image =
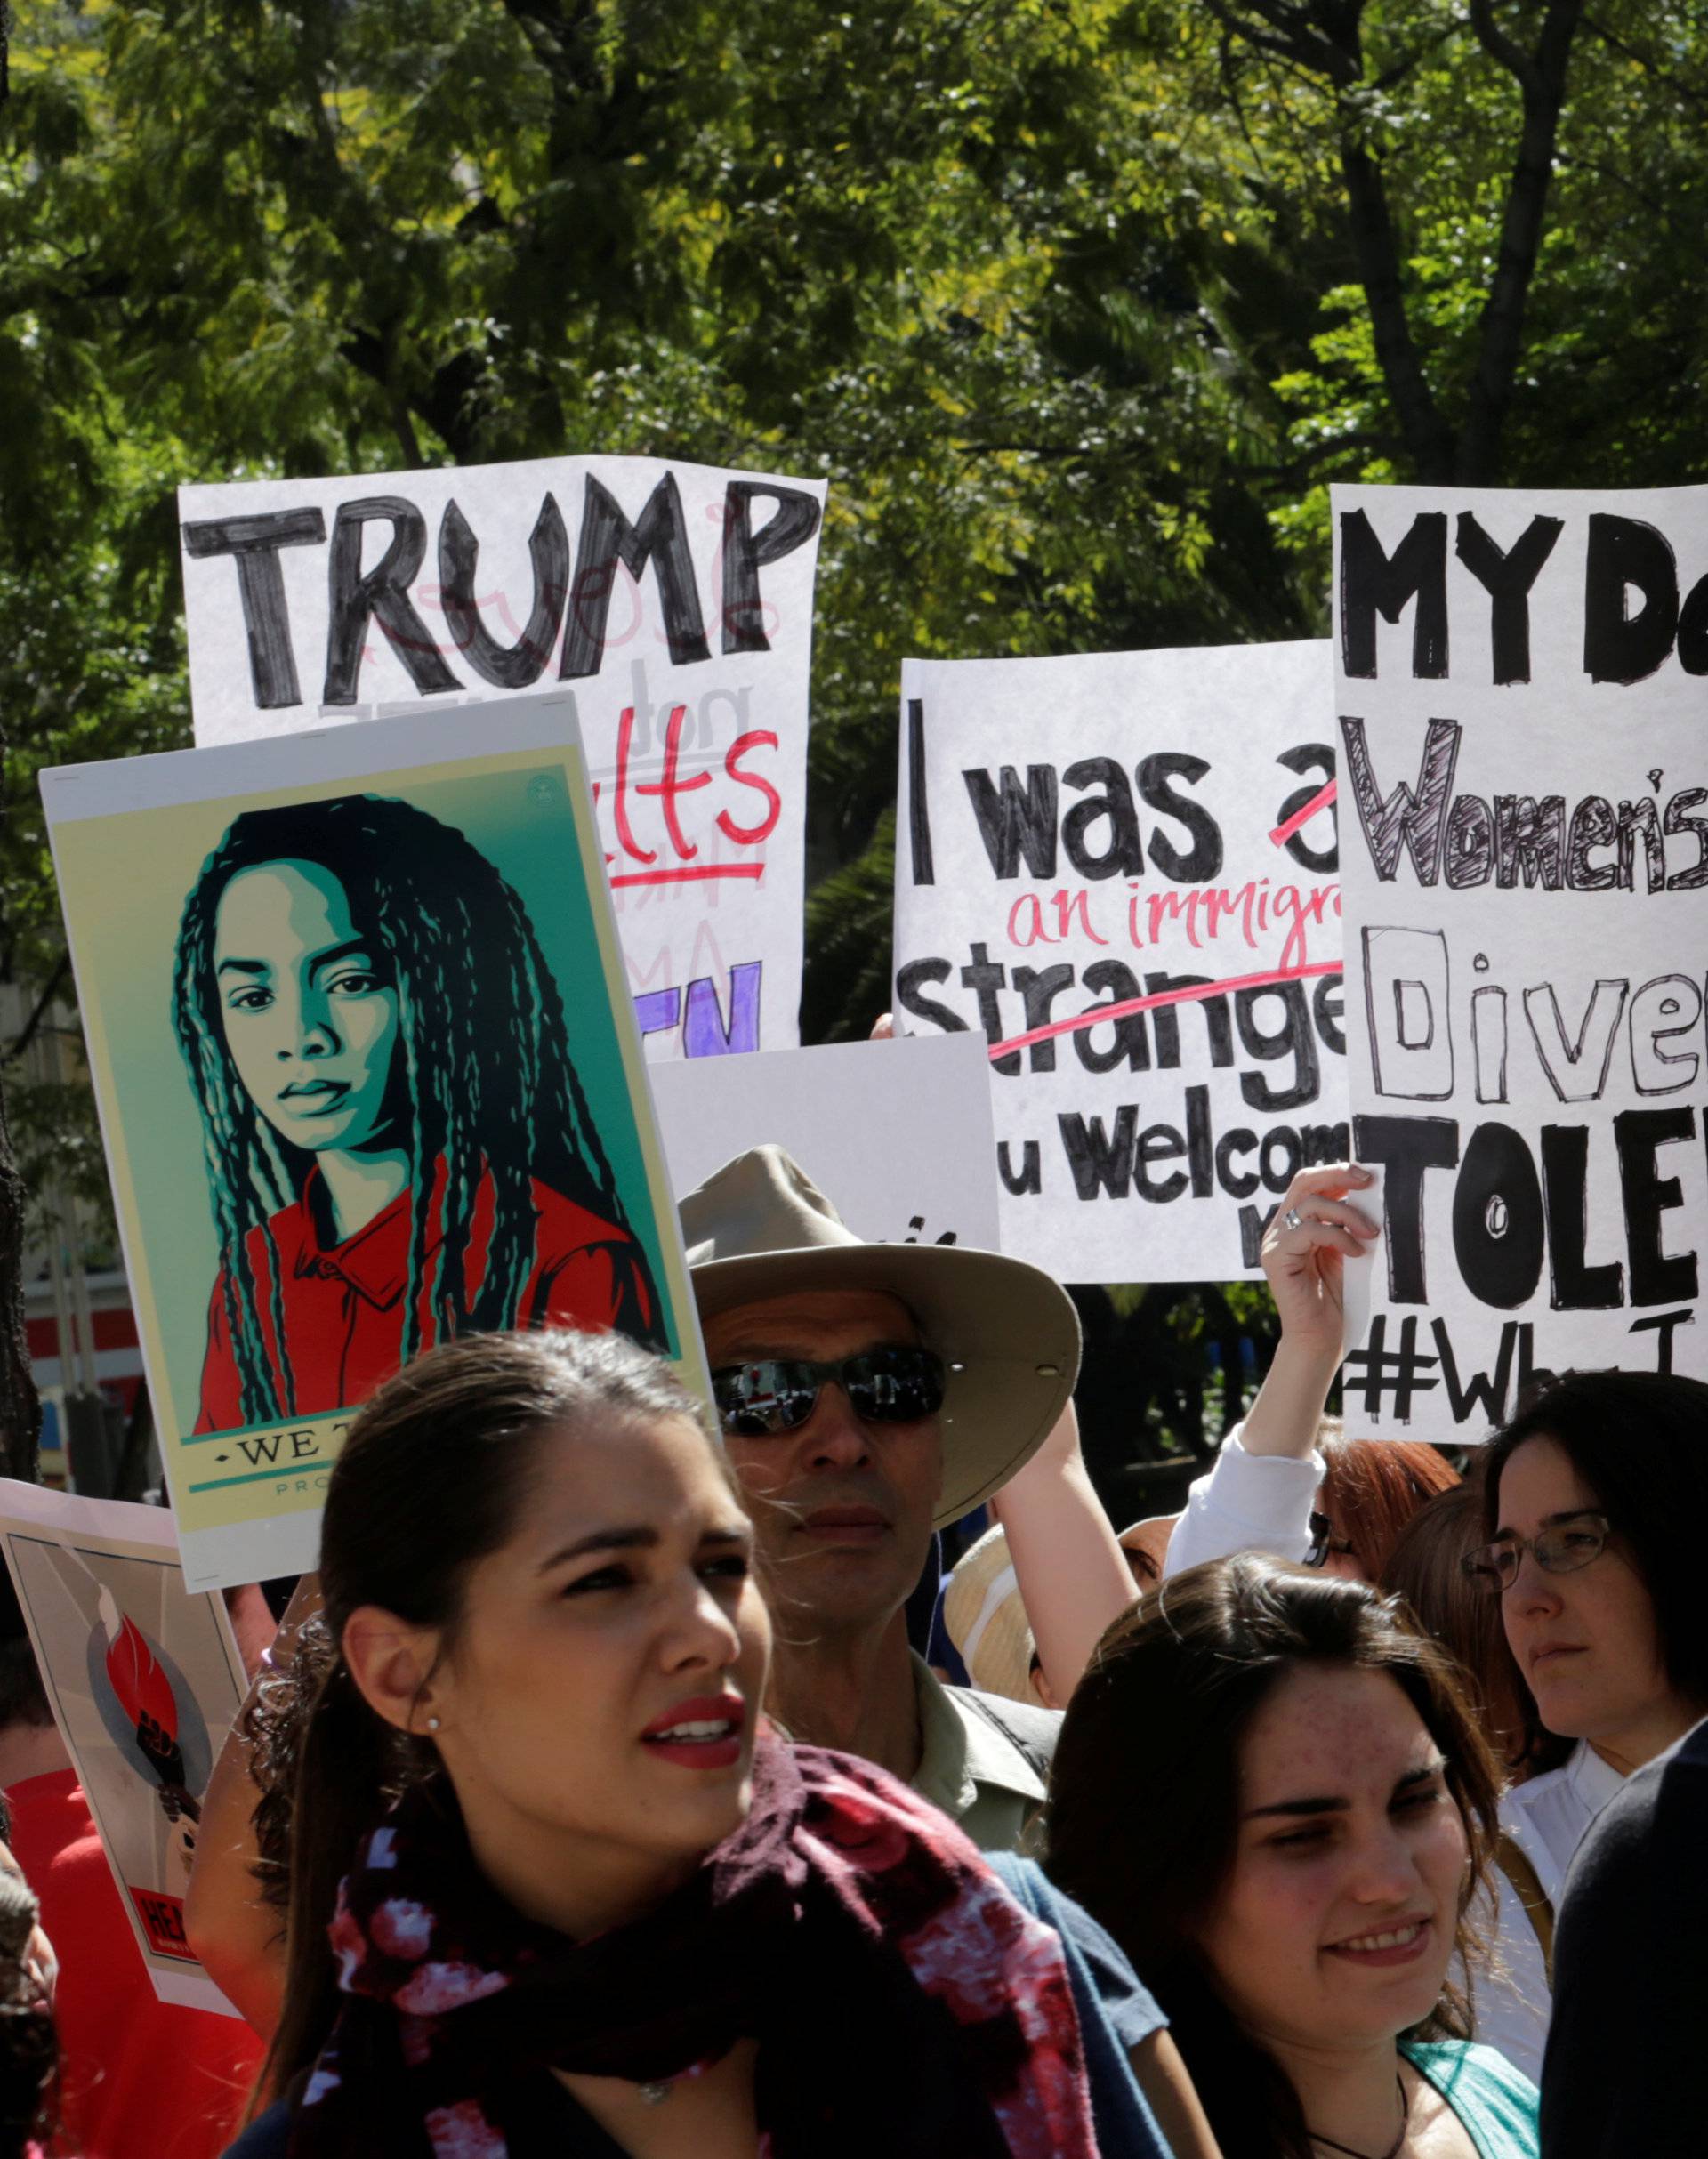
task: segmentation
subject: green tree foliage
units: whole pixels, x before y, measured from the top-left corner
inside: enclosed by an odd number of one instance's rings
[[[174,745],[187,729],[172,489],[181,479],[351,471],[599,449],[763,464],[829,478],[813,681],[808,1038],[863,1034],[884,995],[897,683],[902,657],[1028,653],[1301,634],[1320,623],[1328,480],[1341,478],[1591,484],[1669,479],[1702,469],[1705,35],[1687,0],[881,0],[842,13],[817,0],[16,0],[0,147],[0,699],[12,740],[0,864],[0,976],[40,995],[63,954],[33,784],[38,764]],[[88,1122],[73,1105],[20,1102],[27,1141],[97,1171]]]

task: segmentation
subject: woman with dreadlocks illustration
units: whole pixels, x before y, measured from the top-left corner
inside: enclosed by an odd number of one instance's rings
[[[224,1430],[354,1406],[421,1348],[470,1332],[551,1325],[621,1331],[654,1348],[665,1347],[647,1259],[628,1228],[569,1053],[563,1003],[520,898],[463,834],[404,801],[351,795],[238,815],[202,870],[181,918],[174,970],[174,1023],[200,1109],[222,1264],[211,1299],[197,1431]]]

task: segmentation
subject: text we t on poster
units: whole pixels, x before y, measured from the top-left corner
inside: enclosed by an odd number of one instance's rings
[[[1334,490],[1336,658],[1347,967],[1346,1011],[1355,1152],[1384,1174],[1385,1253],[1369,1269],[1370,1310],[1349,1325],[1343,1398],[1349,1424],[1446,1440],[1481,1438],[1539,1372],[1602,1366],[1708,1374],[1708,1335],[1698,1309],[1708,1218],[1704,971],[1708,964],[1708,488],[1622,494],[1343,488]]]
[[[195,739],[204,746],[558,689],[572,695],[592,772],[601,840],[639,1024],[652,1058],[793,1047],[798,1041],[809,677],[814,577],[825,483],[643,458],[576,456],[359,477],[241,482],[179,491]],[[481,717],[470,713],[467,740],[478,746]]]
[[[1040,658],[908,663],[904,665],[894,953],[897,1028],[908,1032],[975,1030],[986,1036],[991,1065],[1003,1249],[1073,1283],[1219,1279],[1255,1272],[1263,1226],[1299,1166],[1341,1157],[1347,1142],[1341,1010],[1341,957],[1328,653],[1319,641]]]

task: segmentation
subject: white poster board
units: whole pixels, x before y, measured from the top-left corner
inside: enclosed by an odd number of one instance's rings
[[[1343,1398],[1348,1428],[1463,1442],[1486,1437],[1540,1373],[1607,1365],[1708,1375],[1708,1333],[1696,1319],[1708,1199],[1701,1106],[1708,1093],[1704,981],[1708,958],[1708,487],[1621,494],[1356,487],[1335,489],[1335,641],[1345,860],[1347,1027],[1355,1152],[1382,1173],[1385,1239],[1365,1278],[1369,1305],[1350,1311]]]
[[[189,1594],[178,1558],[173,1518],[163,1509],[81,1498],[11,1480],[0,1480],[0,1535],[50,1704],[89,1804],[143,1961],[160,2000],[236,2015],[189,1948],[183,1925],[183,1905],[206,1783],[248,1686],[221,1597]]]
[[[696,1061],[654,1067],[649,1075],[671,1180],[679,1201],[737,1154],[767,1142],[783,1146],[834,1205],[847,1226],[866,1242],[950,1243],[992,1251],[1000,1249],[990,1083],[982,1038],[963,1035],[831,1045],[758,1056],[736,1063]]]
[[[895,1010],[898,1030],[970,1030],[985,1039],[992,1065],[1003,1249],[1076,1283],[1221,1279],[1255,1273],[1262,1229],[1298,1166],[1340,1158],[1347,1147],[1329,653],[1317,640],[1277,645],[904,665],[896,881]]]
[[[204,746],[562,687],[573,693],[594,783],[600,833],[640,1024],[651,1058],[792,1046],[798,1041],[809,678],[813,584],[825,483],[639,458],[580,456],[408,472],[181,487],[180,509],[195,738]],[[471,712],[467,738],[478,745],[482,718]]]
[[[616,929],[571,699],[562,693],[487,708],[475,738],[456,712],[434,712],[206,749],[48,769],[40,777],[86,1045],[158,1437],[189,1584],[200,1591],[312,1568],[326,1482],[357,1409],[416,1352],[469,1332],[553,1325],[624,1332],[675,1361],[689,1385],[707,1391],[695,1307]]]

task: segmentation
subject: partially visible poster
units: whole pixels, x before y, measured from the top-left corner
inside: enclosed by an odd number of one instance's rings
[[[649,1075],[675,1192],[681,1199],[737,1154],[769,1142],[784,1147],[835,1206],[846,1225],[866,1242],[942,1243],[1000,1251],[990,1081],[982,1039],[965,1035],[826,1045],[760,1056],[737,1065],[691,1063],[654,1068]]]
[[[479,749],[491,702],[555,689],[571,699],[582,730],[629,982],[650,1059],[697,1058],[796,1044],[802,955],[808,692],[815,568],[826,483],[640,457],[572,456],[392,473],[185,487],[179,498],[195,739],[208,746],[391,715],[463,710],[463,747]]]
[[[1174,1281],[1254,1276],[1267,1220],[1298,1168],[1343,1157],[1347,1146],[1335,771],[1328,648],[1321,641],[1044,658],[904,663],[896,867],[895,1022],[898,1031],[972,1031],[987,1042],[992,1073],[1003,1249],[1071,1282]]]
[[[1356,1155],[1382,1173],[1385,1236],[1349,1316],[1342,1395],[1349,1428],[1461,1443],[1484,1438],[1543,1374],[1598,1366],[1708,1375],[1708,1333],[1699,1313],[1708,1195],[1704,1116],[1708,1100],[1708,759],[1703,748],[1708,669],[1708,487],[1606,494],[1352,487],[1333,490],[1337,690],[1344,859],[1349,1062]]]
[[[183,1902],[194,1857],[204,1792],[217,1755],[245,1698],[247,1682],[221,1598],[187,1592],[170,1515],[163,1509],[81,1498],[11,1480],[0,1480],[0,1535],[50,1703],[93,1816],[141,1954],[161,2001],[236,2014],[190,1950],[183,1926]]]
[[[616,1328],[673,1357],[704,1391],[697,1320],[599,852],[583,755],[568,697],[488,708],[475,747],[455,713],[44,773],[42,782],[110,1172],[187,1580],[197,1591],[312,1568],[326,1478],[356,1408],[412,1354],[453,1334],[547,1323]]]

